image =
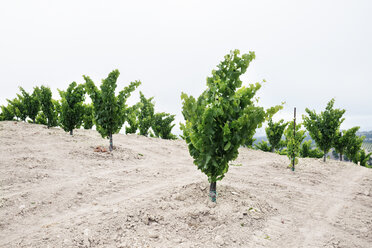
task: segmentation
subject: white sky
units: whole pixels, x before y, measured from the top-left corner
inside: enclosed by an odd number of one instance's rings
[[[275,118],[290,120],[295,105],[300,117],[306,107],[321,112],[332,97],[336,99],[335,107],[346,109],[344,128],[359,126],[364,130],[372,130],[372,1],[325,1],[278,1],[239,1],[235,0],[225,1],[175,1],[96,1],[13,0],[0,2],[0,105],[6,104],[6,98],[14,98],[20,85],[29,91],[36,85],[46,84],[52,88],[55,98],[59,98],[56,88],[65,89],[73,81],[83,83],[82,74],[89,75],[97,84],[114,69],[119,69],[121,73],[118,83],[120,89],[133,80],[141,80],[142,84],[130,100],[130,104],[136,102],[140,89],[147,97],[155,96],[156,111],[165,111],[177,115],[177,123],[183,120],[180,95],[182,91],[197,97],[206,87],[206,78],[229,50],[238,49],[243,53],[255,51],[256,57],[243,78],[244,84],[267,80],[259,94],[261,106],[268,107],[286,101],[284,109]]]

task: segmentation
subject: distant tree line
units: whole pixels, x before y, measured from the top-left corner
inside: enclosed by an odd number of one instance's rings
[[[7,99],[8,104],[5,106],[0,106],[0,121],[21,121],[45,125],[49,128],[58,126],[73,135],[73,130],[78,128],[91,129],[94,125],[101,136],[110,140],[110,150],[114,149],[112,135],[117,133],[123,128],[125,121],[130,125],[125,127],[125,132],[135,134],[138,129],[140,135],[163,138],[164,139],[174,139],[178,138],[172,132],[175,116],[164,112],[159,113],[155,113],[154,106],[153,97],[147,98],[140,91],[140,102],[128,107],[126,103],[131,94],[141,83],[139,80],[131,83],[116,95],[117,80],[120,74],[118,70],[114,70],[102,82],[99,89],[88,76],[84,76],[85,84],[79,84],[72,82],[65,91],[58,90],[61,100],[54,100],[52,97],[52,92],[50,88],[46,86],[34,87],[32,92],[27,92],[20,86],[20,92],[17,97],[11,100]],[[92,103],[86,103],[86,94],[90,97]]]
[[[294,154],[298,157],[306,157],[319,158],[323,157],[324,162],[329,151],[333,148],[334,150],[333,154],[342,161],[344,156],[349,161],[368,167],[371,160],[372,153],[368,153],[362,146],[365,136],[358,136],[359,127],[354,127],[344,131],[340,129],[341,123],[345,120],[342,117],[345,112],[345,109],[334,109],[334,98],[327,105],[326,109],[319,114],[306,108],[307,115],[303,115],[303,124],[298,124],[297,123],[295,133],[293,129],[293,122],[287,123],[282,120],[275,123],[270,119],[266,130],[267,141],[263,140],[253,145],[253,139],[252,143],[247,145],[254,148],[268,152],[275,152],[280,154],[289,156]],[[306,131],[308,132],[312,140],[304,141]],[[302,125],[307,129],[301,130]],[[316,147],[311,144],[315,141]]]

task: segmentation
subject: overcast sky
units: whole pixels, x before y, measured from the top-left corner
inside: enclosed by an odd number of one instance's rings
[[[122,88],[132,81],[141,80],[142,84],[132,96],[129,103],[137,102],[140,89],[147,97],[155,96],[156,111],[165,111],[177,115],[177,123],[183,121],[180,96],[182,91],[197,97],[206,87],[206,78],[229,50],[238,49],[243,53],[255,50],[256,56],[243,78],[244,84],[267,81],[258,94],[262,106],[267,107],[286,102],[283,110],[277,115],[276,119],[292,120],[293,107],[297,107],[299,117],[303,114],[306,107],[321,112],[332,97],[336,99],[335,107],[346,109],[344,129],[359,125],[362,130],[372,130],[372,1],[325,1],[278,1],[246,1],[205,1],[170,1],[112,1],[108,0],[94,1],[13,0],[0,2],[0,105],[6,104],[6,98],[14,98],[20,85],[30,92],[34,86],[43,84],[52,87],[54,98],[58,98],[57,89],[66,89],[72,81],[83,83],[82,75],[88,75],[98,84],[115,68],[121,72],[118,82],[118,88]]]

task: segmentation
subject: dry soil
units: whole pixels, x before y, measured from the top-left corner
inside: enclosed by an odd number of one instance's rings
[[[75,130],[73,137],[59,128],[48,129],[44,126],[17,122],[0,122],[0,247],[206,247],[372,247],[372,170],[346,162],[329,161],[325,163],[315,159],[301,159],[294,173],[288,169],[289,160],[285,156],[242,148],[238,159],[233,162],[223,181],[217,183],[218,196],[216,205],[208,199],[208,180],[193,163],[183,140],[170,141],[133,135],[114,135],[115,150],[111,153],[96,150],[98,146],[107,148],[108,140],[102,139],[95,130]]]

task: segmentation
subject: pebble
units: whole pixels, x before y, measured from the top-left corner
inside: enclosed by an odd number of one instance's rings
[[[217,203],[215,202],[210,201],[212,200],[208,200],[207,206],[210,208],[215,208]]]
[[[150,232],[149,235],[150,238],[154,238],[155,239],[159,237],[159,235],[158,234],[154,232]]]
[[[222,237],[223,236],[217,235],[216,234],[215,240],[216,244],[220,245],[220,246],[224,245],[224,241]]]
[[[177,238],[172,241],[175,243],[181,243],[184,241],[181,239]]]
[[[119,244],[118,247],[119,248],[126,248],[130,246],[126,245],[128,244],[124,242],[124,243]]]
[[[184,201],[186,198],[183,194],[179,194],[179,193],[175,195],[175,199],[180,201]]]
[[[63,241],[63,245],[66,246],[71,246],[73,244],[71,240],[67,239],[64,239]]]
[[[262,219],[261,218],[261,217],[257,215],[251,217],[256,220]]]

